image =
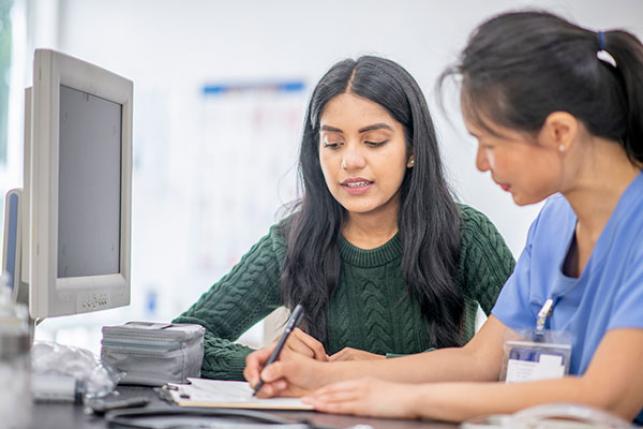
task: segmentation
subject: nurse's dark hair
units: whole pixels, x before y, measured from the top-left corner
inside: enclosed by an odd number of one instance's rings
[[[462,341],[461,329],[464,306],[463,294],[455,280],[458,265],[460,230],[459,212],[445,180],[435,131],[426,101],[417,83],[405,69],[393,61],[371,56],[364,56],[356,60],[348,59],[336,63],[321,79],[313,91],[306,113],[299,157],[299,183],[302,197],[294,207],[294,214],[283,224],[287,241],[287,252],[281,280],[284,303],[290,308],[301,302],[306,310],[304,327],[307,332],[323,342],[327,339],[328,308],[331,297],[339,284],[342,270],[338,240],[347,213],[331,194],[326,184],[321,168],[319,155],[320,135],[320,118],[327,103],[337,95],[351,93],[372,101],[386,109],[404,128],[408,155],[414,154],[415,167],[407,169],[400,188],[399,235],[402,246],[402,272],[410,293],[419,303],[431,337],[440,346],[460,345]]]
[[[540,130],[549,114],[556,111],[566,111],[581,121],[591,134],[609,139],[621,144],[630,160],[635,163],[643,163],[643,44],[632,34],[622,30],[605,31],[601,34],[581,27],[550,13],[538,11],[521,11],[501,14],[481,24],[472,34],[456,65],[446,70],[438,81],[440,86],[446,77],[454,75],[462,77],[461,100],[465,115],[484,129],[490,131],[489,121],[509,128],[534,134]],[[606,50],[616,62],[616,67],[598,58],[596,53],[602,49]]]

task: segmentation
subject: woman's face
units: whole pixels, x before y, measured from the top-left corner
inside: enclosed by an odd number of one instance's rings
[[[407,155],[404,127],[391,116],[385,108],[365,98],[349,93],[345,93],[334,97],[326,105],[320,117],[320,128],[319,155],[322,171],[329,190],[335,199],[351,214],[370,214],[390,211],[396,214],[399,207],[399,190],[407,168],[413,165]]]
[[[563,170],[559,151],[549,142],[544,141],[546,133],[541,132],[537,137],[531,138],[523,133],[490,123],[493,133],[478,126],[464,116],[464,122],[470,134],[478,140],[478,146],[476,160],[476,167],[483,172],[489,171],[494,182],[507,192],[510,192],[515,203],[519,205],[526,205],[536,203],[561,190],[563,175]]]

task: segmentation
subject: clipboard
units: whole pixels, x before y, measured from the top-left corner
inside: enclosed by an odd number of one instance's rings
[[[304,403],[298,398],[275,398],[261,399],[253,396],[253,390],[247,382],[225,381],[196,378],[188,378],[189,384],[168,384],[163,387],[163,392],[166,399],[175,404],[182,407],[248,409],[269,410],[298,410],[307,411],[314,410],[312,406]]]

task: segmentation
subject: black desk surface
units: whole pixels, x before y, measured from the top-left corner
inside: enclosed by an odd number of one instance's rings
[[[102,417],[85,414],[82,406],[65,403],[35,403],[33,409],[32,428],[37,429],[52,428],[69,429],[78,428],[82,429],[107,428],[107,424]],[[369,425],[374,429],[386,429],[399,428],[403,429],[420,428],[432,428],[439,429],[454,428],[458,425],[435,422],[411,420],[380,419],[335,415],[309,412],[270,412],[294,421],[306,419],[320,426],[342,429],[359,424]],[[170,405],[160,400],[152,389],[143,387],[125,386],[118,389],[122,398],[137,396],[148,396],[152,401],[147,407],[170,407]]]

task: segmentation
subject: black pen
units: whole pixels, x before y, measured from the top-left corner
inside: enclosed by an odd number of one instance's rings
[[[278,358],[289,336],[299,323],[303,316],[304,312],[303,307],[299,303],[292,312],[287,322],[283,333],[269,358],[265,364],[264,368],[275,362]],[[255,387],[253,394],[254,397],[263,386],[264,382],[260,377],[259,381]]]

